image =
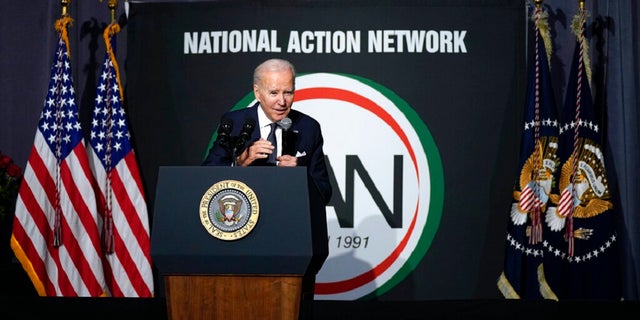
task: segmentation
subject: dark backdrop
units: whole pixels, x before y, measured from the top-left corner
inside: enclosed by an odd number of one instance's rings
[[[380,298],[395,300],[490,297],[497,297],[495,281],[501,270],[506,214],[510,199],[510,189],[517,165],[518,145],[522,114],[524,38],[517,31],[524,22],[523,3],[453,1],[428,3],[396,2],[374,4],[363,2],[352,4],[294,4],[258,5],[254,3],[213,4],[209,3],[177,4],[132,4],[129,24],[127,65],[129,114],[136,140],[137,150],[148,191],[154,191],[158,165],[199,165],[220,116],[250,92],[253,69],[259,62],[271,57],[283,57],[293,62],[300,73],[324,72],[353,74],[377,82],[394,92],[414,108],[421,120],[426,124],[438,147],[444,170],[445,199],[441,222],[431,248],[409,276]],[[465,30],[466,53],[419,53],[399,52],[367,53],[368,30]],[[248,52],[209,54],[183,54],[184,32],[247,30],[252,29],[277,30],[281,53]],[[289,30],[361,31],[361,51],[357,53],[286,53]],[[333,126],[330,121],[322,123],[324,135],[340,130],[349,135],[349,129]],[[338,155],[327,154],[332,163],[343,161]]]

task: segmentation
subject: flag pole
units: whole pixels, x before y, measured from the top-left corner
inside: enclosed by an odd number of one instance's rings
[[[109,0],[108,5],[109,8],[111,13],[111,20],[112,24],[116,20],[115,18],[117,5],[117,0]]]
[[[115,252],[114,243],[114,224],[112,208],[112,198],[113,194],[112,179],[112,165],[110,161],[106,164],[109,169],[106,174],[104,219],[103,230],[103,244],[107,254],[112,254]],[[115,85],[118,87],[120,101],[123,101],[123,95],[119,81],[120,77],[118,67],[116,61],[115,53],[111,45],[111,38],[120,31],[120,27],[115,18],[115,13],[117,5],[117,0],[108,0],[108,7],[111,13],[111,21],[104,31],[103,36],[105,43],[107,53],[109,56],[115,72],[115,76],[113,77],[116,81]],[[111,159],[111,148],[107,147],[106,153],[109,159]],[[112,104],[106,104],[110,115],[112,108]],[[110,88],[113,86],[109,83],[108,83]]]
[[[583,78],[581,72],[586,72],[588,77],[589,72],[585,62],[586,49],[586,39],[584,38],[585,8],[585,0],[578,0],[579,4],[579,11],[576,15],[574,26],[580,52],[580,56],[578,60],[578,66],[575,119],[576,125],[574,131],[574,149],[571,157],[573,164],[571,180],[573,197],[575,200],[577,196],[576,186],[580,177],[578,166],[579,149],[578,145],[579,141],[579,128],[581,108],[581,101],[582,95],[581,91]],[[572,203],[567,218],[567,225],[565,233],[565,237],[568,242],[568,255],[573,258],[574,252],[574,239],[576,235],[574,233],[573,216],[576,205]]]
[[[539,124],[540,126],[539,113],[540,109],[539,98],[540,91],[539,90],[539,71],[538,56],[539,52],[538,45],[538,41],[536,40],[536,61],[535,96],[534,119],[534,137],[533,166],[531,174],[531,178],[534,183],[533,188],[536,198],[539,194],[540,189],[539,178],[539,165],[542,161],[542,150],[539,150],[538,145],[540,143]],[[540,215],[541,211],[540,204],[538,201],[534,201],[533,205],[530,211],[531,221],[529,236],[529,244],[535,244],[541,241],[542,233],[542,228]],[[536,28],[536,39],[537,39],[540,32],[539,23],[541,7],[536,0],[535,24]]]
[[[108,0],[108,8],[110,9],[111,17],[111,23],[112,23],[116,20],[115,17],[115,16],[117,5],[118,0]],[[103,0],[98,0],[101,2],[103,2]],[[64,1],[66,0],[62,0]]]
[[[53,206],[54,210],[54,219],[53,246],[57,248],[62,246],[63,239],[62,230],[63,216],[60,191],[62,188],[62,184],[60,176],[60,165],[63,159],[56,158],[57,163],[55,181],[55,201]],[[66,49],[66,53],[69,59],[71,55],[70,52],[67,27],[72,23],[72,19],[67,10],[70,0],[61,0],[62,11],[60,18],[55,21],[54,28],[59,34],[60,39],[64,42]],[[61,108],[58,100],[56,106],[55,112],[57,121],[61,121],[60,118]],[[57,154],[61,154],[61,142],[58,138],[55,145]],[[62,86],[63,84],[59,82],[58,86]],[[55,97],[60,100],[60,95]]]

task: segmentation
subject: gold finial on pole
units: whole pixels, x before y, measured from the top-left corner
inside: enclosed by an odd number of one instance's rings
[[[540,8],[541,4],[542,4],[543,0],[535,0],[534,3],[536,8]]]
[[[585,1],[587,0],[578,0],[579,2],[579,6],[580,10],[584,10],[585,5]]]
[[[116,16],[117,0],[109,0],[108,5],[109,8],[111,13],[111,22],[115,22],[116,20]]]
[[[111,17],[111,21],[112,23],[116,21],[116,12],[117,4],[118,0],[108,0],[108,8],[110,9]],[[103,2],[103,0],[98,0],[101,2]]]
[[[62,16],[66,16],[68,14],[67,9],[69,4],[71,0],[61,0],[62,12]]]

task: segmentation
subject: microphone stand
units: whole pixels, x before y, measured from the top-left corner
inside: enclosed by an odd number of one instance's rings
[[[239,145],[240,140],[238,136],[228,136],[223,144],[222,142],[221,145],[227,152],[231,154],[232,158],[231,167],[233,167],[237,166],[237,158],[239,155],[239,151],[244,149],[240,149],[240,147],[244,147]]]
[[[231,167],[236,167],[237,165],[237,160],[238,154],[237,156],[238,147],[236,141],[234,141],[232,151],[232,160]],[[235,140],[237,139],[232,139]]]
[[[244,151],[246,142],[241,136],[237,136],[235,137],[230,137],[231,139],[232,151],[232,160],[231,167],[236,167],[237,165],[237,159],[240,154]]]

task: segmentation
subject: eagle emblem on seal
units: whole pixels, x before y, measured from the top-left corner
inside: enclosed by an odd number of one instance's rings
[[[242,207],[242,200],[233,194],[229,194],[224,196],[217,200],[219,210],[216,215],[216,218],[218,221],[227,225],[231,225],[236,223],[242,219],[241,209]]]

